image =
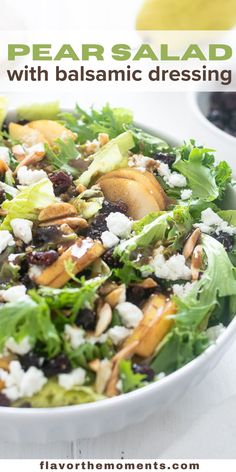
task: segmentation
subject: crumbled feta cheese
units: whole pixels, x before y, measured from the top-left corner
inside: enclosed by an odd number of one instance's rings
[[[189,282],[185,283],[187,284],[175,284],[172,286],[173,294],[181,298],[187,295],[192,288],[194,284],[194,281],[193,283]]]
[[[160,162],[158,169],[158,173],[171,188],[178,187],[185,187],[187,184],[186,178],[181,174],[176,172],[172,172],[167,164]]]
[[[70,390],[75,386],[80,386],[84,384],[86,375],[86,371],[82,368],[78,368],[74,369],[71,373],[65,374],[59,374],[58,377],[58,384],[66,390]]]
[[[22,301],[31,300],[31,299],[26,293],[26,287],[23,285],[15,285],[17,286],[13,286],[6,290],[1,290],[0,292],[0,296],[7,302],[18,302]]]
[[[155,380],[160,380],[164,378],[165,376],[166,378],[166,374],[164,372],[160,372],[160,373],[156,375]]]
[[[152,264],[154,268],[155,274],[158,278],[161,278],[169,280],[176,280],[180,279],[187,280],[191,279],[191,271],[185,263],[185,259],[183,255],[179,254],[171,256],[168,260],[165,260],[163,254],[159,254],[154,257],[153,264]]]
[[[230,235],[236,234],[236,228],[232,226],[229,225],[227,221],[224,220],[216,213],[210,208],[207,208],[207,209],[201,212],[201,219],[202,223],[198,223],[194,224],[194,227],[196,227],[200,228],[202,232],[209,234],[214,233],[218,234],[221,232],[227,233]]]
[[[28,272],[29,277],[33,280],[37,278],[42,272],[43,268],[36,265],[31,265]]]
[[[185,189],[181,191],[181,199],[183,200],[187,200],[191,198],[192,196],[192,190],[190,189]]]
[[[28,335],[27,337],[23,338],[19,343],[15,341],[16,340],[12,337],[11,337],[7,340],[5,344],[5,348],[13,353],[20,355],[24,355],[28,353],[32,348],[32,346],[30,342]]]
[[[115,326],[111,328],[110,328],[108,332],[108,336],[112,341],[114,345],[118,345],[124,341],[129,335],[130,334],[130,330],[122,326]]]
[[[0,255],[7,247],[8,246],[12,246],[16,243],[15,242],[11,233],[7,230],[0,230]]]
[[[14,198],[19,192],[20,191],[16,188],[12,186],[0,181],[0,189],[5,191],[5,193],[10,195],[10,196]]]
[[[109,231],[115,235],[121,238],[123,238],[128,237],[131,231],[132,223],[132,222],[128,217],[123,214],[119,212],[111,212],[106,219],[107,226]]]
[[[111,248],[118,244],[119,243],[119,239],[116,235],[109,231],[104,231],[101,236],[101,239],[103,244],[105,248]]]
[[[85,342],[84,335],[84,330],[75,326],[73,326],[66,324],[64,330],[65,334],[65,338],[69,341],[73,349],[75,349]]]
[[[222,323],[219,324],[211,327],[206,330],[206,333],[210,341],[213,343],[217,340],[220,335],[224,332],[226,328],[224,327]]]
[[[10,156],[9,149],[6,147],[1,146],[0,149],[0,160],[2,160],[7,164],[11,163],[10,162]]]
[[[133,304],[129,302],[124,302],[117,305],[116,304],[116,309],[118,312],[120,316],[122,321],[127,328],[135,328],[143,318],[143,313],[140,308]]]
[[[14,401],[25,396],[31,397],[36,393],[41,390],[44,385],[46,384],[47,380],[42,371],[33,366],[31,366],[25,373],[22,368],[19,361],[11,361],[9,365],[9,373],[8,371],[4,378],[5,388],[1,391],[12,401]]]
[[[43,170],[33,170],[29,169],[25,166],[21,166],[17,173],[17,177],[21,185],[29,185],[34,184],[40,181],[41,179],[46,178],[47,178],[47,173]]]
[[[153,164],[156,164],[156,161],[152,158],[145,156],[141,154],[135,154],[131,156],[130,156],[128,160],[128,166],[131,167],[137,167],[146,170],[146,168]]]
[[[28,244],[32,239],[32,228],[33,224],[32,221],[26,219],[18,218],[14,218],[16,219],[12,219],[10,223],[13,230],[14,236],[20,239],[26,244]]]
[[[27,150],[27,154],[43,153],[45,152],[45,148],[44,143],[38,143],[26,149]]]

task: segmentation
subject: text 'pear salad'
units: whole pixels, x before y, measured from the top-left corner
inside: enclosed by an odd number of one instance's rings
[[[236,210],[221,210],[226,188],[231,185],[231,170],[226,162],[215,163],[212,150],[197,146],[193,140],[176,148],[135,126],[131,111],[106,105],[100,112],[93,109],[88,113],[77,106],[74,113],[61,113],[57,103],[19,108],[15,122],[6,123],[3,107],[1,113],[3,123],[0,141],[0,405],[19,407],[55,407],[89,402],[130,392],[160,379],[189,362],[205,350],[227,326],[236,312]]]

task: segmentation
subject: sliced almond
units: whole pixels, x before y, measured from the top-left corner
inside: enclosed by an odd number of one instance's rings
[[[136,340],[134,341],[128,345],[127,345],[124,347],[112,358],[113,362],[116,362],[121,360],[122,359],[126,359],[132,356],[134,353],[139,343],[139,340]]]
[[[118,304],[124,302],[126,299],[126,288],[125,284],[122,284],[111,292],[105,297],[105,301],[113,308]]]
[[[113,362],[113,367],[112,371],[106,390],[106,395],[110,397],[117,395],[119,393],[118,391],[117,384],[119,376],[119,364],[120,360],[125,359],[127,359],[133,355],[138,344],[138,341],[134,341],[133,343],[128,346],[127,346],[120,351],[114,356],[112,360]]]
[[[77,216],[71,216],[73,217],[68,217],[56,218],[52,220],[48,220],[43,222],[38,226],[44,227],[58,225],[66,225],[72,229],[84,229],[88,227],[88,223],[84,218]]]
[[[44,269],[39,276],[35,278],[35,282],[40,285],[48,286],[56,288],[59,288],[65,285],[68,280],[70,280],[70,276],[67,272],[65,268],[65,263],[70,260],[74,263],[73,272],[75,275],[81,271],[88,266],[104,253],[104,249],[102,245],[99,241],[94,241],[90,238],[78,238],[78,240],[73,244],[50,266]]]
[[[135,283],[131,284],[133,286],[142,288],[146,289],[153,288],[157,287],[157,282],[155,281],[150,277],[140,282]]]
[[[94,359],[94,360],[88,363],[89,368],[94,372],[97,373],[99,369],[101,361],[99,360],[101,359]]]
[[[100,362],[100,364],[99,368],[97,372],[95,384],[95,390],[100,394],[104,393],[105,390],[108,382],[112,374],[112,363],[109,359],[104,359],[104,360]]]
[[[7,164],[4,160],[0,159],[0,174],[5,174],[8,170],[9,168]]]
[[[64,202],[59,202],[61,203],[56,203],[52,204],[45,208],[41,210],[37,219],[41,222],[49,221],[57,218],[57,219],[65,217],[73,216],[77,216],[77,211],[75,207],[72,205],[68,203]]]
[[[191,264],[192,280],[194,281],[198,280],[202,263],[203,257],[203,250],[201,245],[197,245],[194,250],[192,255]]]
[[[191,256],[198,241],[201,235],[201,230],[198,228],[197,227],[189,237],[186,242],[183,249],[183,254],[186,260]]]
[[[9,365],[11,361],[11,359],[7,357],[4,357],[0,358],[0,369],[2,369],[8,371],[9,369]]]
[[[3,380],[0,379],[0,391],[4,389],[5,388],[5,384]]]
[[[100,295],[105,296],[107,295],[114,290],[120,286],[114,282],[105,282],[101,287],[99,291]]]
[[[112,320],[112,311],[111,306],[107,303],[105,303],[102,307],[100,311],[98,316],[99,316],[95,331],[95,336],[98,337],[106,331]]]

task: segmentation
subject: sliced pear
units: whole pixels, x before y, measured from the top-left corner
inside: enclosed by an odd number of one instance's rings
[[[159,211],[160,208],[155,198],[150,193],[143,184],[134,180],[122,178],[110,178],[108,179],[102,179],[99,181],[101,189],[106,199],[113,202],[121,200],[127,204],[128,208],[128,215],[136,220],[140,219],[146,215],[151,212]]]
[[[16,123],[11,122],[9,125],[9,133],[11,138],[15,140],[19,141],[31,147],[32,146],[39,143],[43,143],[47,142],[46,138],[44,136],[39,130],[30,128],[27,124],[23,126]]]
[[[55,121],[49,120],[36,120],[38,121],[33,121],[28,124],[28,125],[31,129],[36,130],[41,133],[50,145],[53,145],[56,139],[61,139],[65,141],[66,140],[70,138],[71,139],[75,140],[76,136],[73,132],[66,128],[62,125]]]
[[[166,298],[162,295],[154,294],[149,299],[143,307],[144,317],[137,327],[125,342],[124,346],[131,344],[135,341],[139,341],[134,352],[142,357],[147,357],[151,356],[162,339],[170,330],[174,322],[173,318],[171,317],[176,311],[176,306],[174,302],[170,301],[167,302]]]
[[[116,170],[115,170],[104,175],[99,181],[99,183],[103,180],[116,177],[117,178],[123,178],[133,180],[141,183],[149,192],[156,200],[158,204],[160,210],[164,210],[166,206],[167,201],[167,197],[163,189],[159,183],[155,178],[151,172],[147,171],[141,171],[128,167]]]

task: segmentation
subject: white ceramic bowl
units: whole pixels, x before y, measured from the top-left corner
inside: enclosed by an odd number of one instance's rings
[[[104,400],[94,403],[50,409],[40,409],[8,408],[0,407],[0,440],[14,442],[40,442],[61,441],[95,437],[102,434],[116,431],[132,424],[140,422],[153,413],[158,411],[163,412],[164,409],[189,388],[201,381],[206,374],[211,371],[236,338],[236,317],[214,345],[210,346],[204,353],[182,368],[157,382],[130,393],[113,398]],[[160,134],[167,142],[173,143],[171,136]],[[158,130],[148,130],[159,135]],[[9,118],[13,119],[15,114],[11,113]]]

